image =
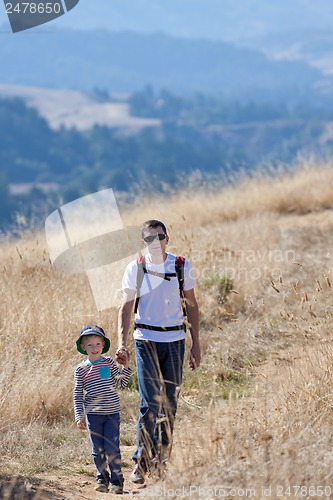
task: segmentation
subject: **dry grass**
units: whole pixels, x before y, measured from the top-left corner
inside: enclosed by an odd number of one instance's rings
[[[120,207],[124,224],[135,225],[149,218],[160,218],[166,221],[171,233],[170,250],[189,257],[197,276],[197,294],[201,310],[202,367],[193,373],[186,369],[175,435],[175,445],[166,482],[147,487],[166,488],[170,497],[173,489],[193,486],[191,497],[214,497],[209,488],[222,485],[242,496],[241,491],[252,490],[259,499],[262,488],[271,488],[271,497],[288,498],[287,486],[304,485],[303,498],[328,498],[308,488],[326,486],[333,488],[332,423],[332,302],[333,190],[333,166],[308,164],[274,178],[261,176],[210,191],[204,189],[150,198],[133,206]],[[86,435],[78,433],[73,423],[72,398],[74,368],[81,358],[75,349],[75,340],[81,327],[89,321],[101,323],[109,333],[113,353],[116,345],[116,308],[98,313],[85,275],[60,275],[50,265],[43,235],[23,234],[19,240],[4,241],[0,248],[2,266],[1,277],[1,327],[0,422],[1,470],[9,474],[41,474],[46,471],[55,471],[63,476],[91,472],[90,450]],[[123,394],[122,446],[126,457],[134,442],[137,401],[137,392],[132,388]],[[232,291],[221,300],[221,283],[227,277],[232,283]]]

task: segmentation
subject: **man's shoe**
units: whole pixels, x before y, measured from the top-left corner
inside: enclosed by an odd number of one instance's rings
[[[95,490],[101,492],[108,492],[108,486],[107,482],[103,479],[98,479],[97,482],[97,486],[96,484]]]
[[[167,464],[167,463],[169,460],[171,452],[171,447],[169,446],[162,446],[160,454],[160,462],[163,464]]]
[[[131,475],[130,476],[130,481],[136,484],[144,484],[145,482],[145,476],[146,474],[142,467],[141,467],[139,463],[137,463]]]
[[[111,492],[115,494],[123,494],[123,483],[115,483],[111,485]]]

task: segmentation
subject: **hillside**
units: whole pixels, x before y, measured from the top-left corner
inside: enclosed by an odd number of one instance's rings
[[[305,92],[315,88],[315,84],[322,79],[322,73],[303,62],[278,61],[270,60],[258,50],[242,48],[226,42],[214,42],[206,40],[176,38],[160,33],[146,35],[130,32],[59,30],[38,29],[13,35],[4,28],[0,31],[0,44],[1,84],[59,88],[68,88],[89,91],[94,88],[105,89],[112,92],[132,92],[150,84],[157,89],[165,88],[183,94],[199,92],[211,92],[234,97],[243,94],[248,98],[256,95],[297,96],[300,91]]]
[[[332,163],[314,164],[300,164],[296,171],[272,176],[242,177],[229,186],[218,185],[212,191],[206,188],[140,197],[132,204],[118,204],[124,225],[137,225],[151,216],[165,220],[170,232],[170,251],[188,256],[197,276],[197,295],[201,311],[202,366],[192,373],[186,365],[175,434],[175,442],[166,479],[161,483],[149,477],[146,490],[135,488],[127,480],[131,470],[131,456],[134,446],[138,399],[135,383],[122,395],[122,424],[121,445],[127,494],[158,496],[163,488],[175,499],[179,490],[191,488],[193,498],[214,498],[213,487],[235,498],[247,497],[262,498],[264,488],[266,496],[288,498],[297,491],[304,498],[331,498],[333,490],[332,423],[332,268],[333,222]],[[115,351],[117,312],[115,307],[98,313],[85,275],[62,275],[51,268],[43,234],[22,233],[18,238],[4,240],[0,247],[2,263],[1,343],[6,347],[0,360],[1,493],[22,490],[24,498],[83,499],[105,498],[93,492],[94,478],[87,435],[74,429],[72,408],[73,370],[81,358],[75,350],[75,340],[83,324],[93,320],[105,327],[111,339],[111,354]],[[224,288],[227,282],[232,283],[232,290]]]
[[[333,38],[331,30],[312,30],[305,32],[287,32],[284,37],[270,35],[253,39],[246,44],[246,46],[261,50],[268,58],[283,61],[302,61],[322,71],[323,75],[330,76],[333,74]],[[323,90],[327,93],[331,93],[332,89],[329,83],[330,79],[321,83]]]
[[[163,32],[176,37],[197,38],[204,38],[214,40],[227,40],[236,42],[245,38],[276,34],[281,38],[288,31],[308,31],[312,29],[332,29],[333,5],[325,0],[318,0],[315,4],[310,0],[281,0],[277,2],[264,2],[260,0],[242,0],[236,3],[232,0],[169,0],[166,4],[164,0],[114,0],[97,0],[94,4],[86,0],[81,0],[79,4],[70,16],[64,16],[57,21],[55,25],[84,30],[103,28],[117,31],[124,30],[129,30],[141,33]]]
[[[30,87],[0,86],[0,230],[6,230],[19,219],[27,225],[40,225],[57,206],[108,186],[130,199],[142,192],[166,192],[180,186],[211,186],[222,181],[231,182],[240,171],[251,173],[263,168],[267,171],[275,171],[281,163],[293,169],[299,158],[330,158],[333,150],[333,112],[329,105],[318,105],[313,101],[292,107],[278,104],[228,101],[212,96],[200,94],[192,98],[183,98],[166,91],[155,93],[149,87],[130,96],[115,96],[95,91],[89,94],[68,89],[42,89]],[[13,95],[23,98],[24,102],[17,98],[9,99]]]

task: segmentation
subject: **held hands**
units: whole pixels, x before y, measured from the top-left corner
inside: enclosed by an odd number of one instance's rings
[[[119,346],[115,354],[116,360],[117,362],[127,368],[129,366],[130,356],[130,355],[126,347],[124,346]]]
[[[86,422],[84,418],[83,418],[78,421],[77,420],[77,425],[78,429],[83,430],[87,429],[86,428]]]

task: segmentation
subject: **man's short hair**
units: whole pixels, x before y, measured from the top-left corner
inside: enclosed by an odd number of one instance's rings
[[[147,230],[152,229],[156,229],[158,226],[162,227],[163,230],[166,235],[167,235],[167,231],[166,227],[164,223],[158,220],[156,220],[152,219],[154,220],[149,220],[143,223],[141,230],[141,234],[143,238],[147,231]]]

